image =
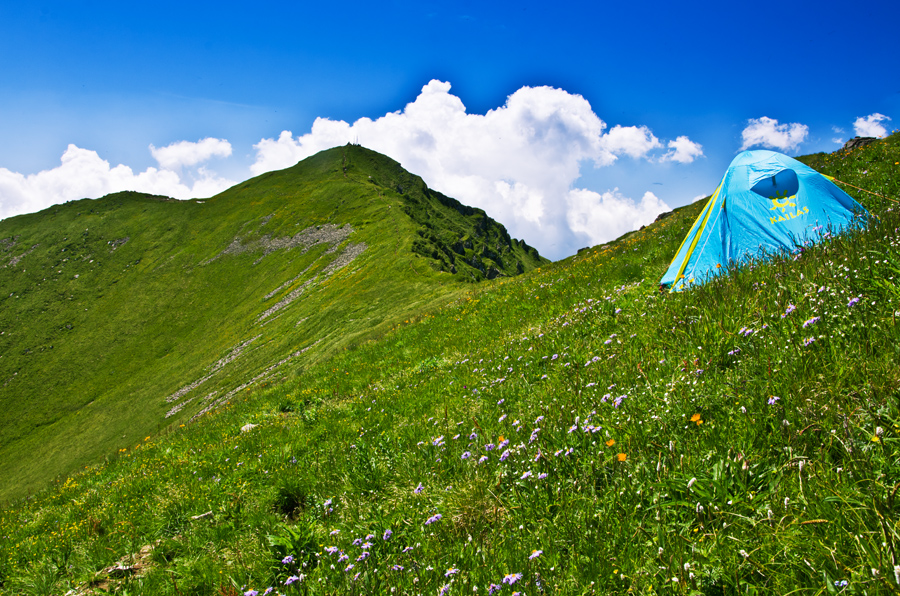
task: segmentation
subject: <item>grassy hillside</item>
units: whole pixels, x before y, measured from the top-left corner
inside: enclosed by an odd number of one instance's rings
[[[244,393],[226,408],[166,436],[130,447],[115,460],[88,468],[0,515],[0,582],[7,593],[263,594],[267,589],[282,594],[888,594],[900,591],[900,504],[896,503],[900,470],[900,328],[900,218],[897,208],[900,136],[852,152],[805,158],[840,179],[888,195],[892,200],[852,192],[879,217],[870,228],[771,261],[754,263],[700,288],[674,295],[657,293],[657,281],[703,203],[692,204],[642,230],[536,271],[469,291],[453,302],[308,366],[288,381]]]
[[[531,247],[509,238],[505,229],[484,214],[434,192],[392,160],[355,145],[325,151],[289,169],[256,177],[208,200],[180,201],[134,193],[121,193],[94,200],[77,201],[0,222],[0,412],[0,502],[46,486],[48,481],[183,423],[200,412],[220,405],[251,386],[286,378],[342,348],[446,301],[474,281],[517,274],[545,262]]]

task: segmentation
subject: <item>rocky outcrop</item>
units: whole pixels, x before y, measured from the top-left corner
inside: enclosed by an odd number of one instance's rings
[[[325,243],[331,245],[330,252],[348,238],[355,230],[348,224],[341,226],[331,224],[323,225],[311,226],[292,236],[278,238],[268,235],[264,235],[256,239],[246,240],[236,236],[227,247],[215,256],[202,263],[204,265],[208,264],[225,255],[237,255],[249,252],[263,252],[254,265],[267,255],[277,250],[299,247],[305,252],[314,246]]]
[[[863,147],[874,142],[878,140],[876,137],[863,137],[857,136],[847,141],[842,148],[843,151],[848,151],[857,148]]]

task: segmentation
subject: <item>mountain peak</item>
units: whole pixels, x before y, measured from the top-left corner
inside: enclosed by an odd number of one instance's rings
[[[124,192],[67,203],[0,222],[0,282],[6,294],[0,314],[0,411],[0,499],[40,487],[52,478],[126,447],[165,426],[184,422],[233,400],[240,390],[284,376],[287,370],[316,361],[459,296],[475,282],[522,273],[548,262],[483,212],[436,192],[388,157],[354,144],[323,151],[289,168],[257,176],[208,199],[183,201],[137,192]]]

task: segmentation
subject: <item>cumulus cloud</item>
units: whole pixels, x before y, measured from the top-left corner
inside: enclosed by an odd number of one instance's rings
[[[697,158],[703,156],[702,146],[698,143],[693,142],[686,136],[679,136],[677,139],[668,143],[669,151],[661,157],[661,161],[672,161],[685,164],[693,162]]]
[[[450,83],[432,80],[404,110],[386,114],[376,119],[362,118],[352,124],[318,117],[308,133],[295,137],[291,131],[284,131],[276,138],[265,138],[255,145],[256,159],[250,170],[255,174],[284,168],[325,149],[353,141],[398,160],[408,170],[423,177],[428,185],[467,204],[483,208],[492,217],[504,223],[513,236],[526,239],[550,259],[565,256],[584,245],[604,242],[647,222],[669,207],[650,193],[636,203],[614,191],[602,195],[573,188],[584,162],[599,167],[610,165],[621,157],[653,159],[652,152],[664,147],[646,126],[615,126],[610,131],[583,97],[550,87],[523,87],[508,97],[505,104],[484,114],[469,114],[460,98],[450,93]],[[672,155],[690,161],[701,147],[681,136],[672,147]]]
[[[213,157],[229,157],[232,152],[232,146],[227,140],[214,138],[206,138],[197,142],[183,141],[176,142],[161,148],[157,148],[151,144],[149,148],[152,155],[163,169],[177,170],[184,166],[192,166],[206,161]]]
[[[809,127],[801,123],[779,124],[778,120],[766,117],[756,119],[750,119],[747,126],[742,132],[743,143],[740,150],[744,150],[754,146],[761,146],[784,151],[794,150],[808,137]]]
[[[600,236],[608,238],[615,238],[627,232],[653,222],[657,215],[670,209],[668,205],[662,201],[651,192],[646,192],[639,202],[624,196],[616,189],[602,193],[581,189],[574,189],[568,195],[568,220],[571,230],[589,237]]]
[[[880,123],[883,121],[890,121],[890,118],[880,113],[874,113],[868,116],[856,118],[853,125],[856,135],[860,136],[875,137],[884,137],[888,134],[886,128]]]
[[[614,156],[623,153],[635,158],[642,157],[652,150],[661,147],[659,140],[654,136],[646,126],[636,127],[625,127],[617,125],[604,137],[602,145]]]
[[[142,172],[136,173],[129,167],[122,164],[112,167],[95,152],[70,144],[62,156],[60,166],[28,176],[0,167],[0,218],[37,211],[54,204],[85,198],[96,198],[113,192],[132,190],[184,199],[194,197],[208,197],[225,189],[235,183],[218,177],[203,168],[198,169],[189,186],[179,173],[166,169],[148,168]]]

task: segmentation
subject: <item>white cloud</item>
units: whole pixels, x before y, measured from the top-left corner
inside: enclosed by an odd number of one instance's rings
[[[62,156],[60,166],[27,176],[0,167],[0,217],[4,218],[19,214],[37,211],[54,204],[85,198],[95,198],[114,192],[130,190],[169,196],[181,199],[210,196],[232,186],[234,182],[220,178],[200,167],[189,187],[178,173],[164,169],[149,168],[137,174],[128,166],[120,165],[112,167],[95,152],[70,144]]]
[[[584,235],[596,243],[595,238],[615,238],[627,232],[653,222],[657,215],[670,210],[669,206],[651,192],[647,191],[639,202],[623,196],[615,189],[601,194],[593,191],[582,189],[576,189],[568,192],[568,221],[572,231]]]
[[[760,146],[787,151],[796,149],[808,136],[808,126],[799,123],[781,124],[775,119],[764,117],[757,119],[750,119],[747,126],[742,132],[743,143],[740,150],[747,149],[754,146]]]
[[[853,125],[856,135],[860,136],[875,137],[885,137],[887,134],[887,129],[879,123],[886,120],[890,122],[891,118],[879,113],[874,113],[868,116],[856,118]]]
[[[613,155],[623,153],[635,158],[643,157],[652,150],[661,147],[659,140],[654,136],[646,126],[634,127],[636,126],[625,127],[617,125],[604,137],[602,145]]]
[[[698,143],[693,142],[686,136],[679,136],[677,139],[668,143],[669,151],[661,157],[660,161],[673,161],[684,164],[693,162],[697,158],[703,156],[702,146]]]
[[[839,145],[843,145],[845,140],[839,137],[836,137],[832,139],[832,142]]]
[[[151,144],[149,148],[152,155],[163,169],[177,170],[184,166],[192,166],[208,160],[213,157],[229,157],[232,152],[232,146],[227,140],[214,138],[206,138],[197,142],[183,141],[176,142],[161,148],[157,148]]]
[[[294,137],[290,131],[284,131],[276,138],[265,138],[255,145],[257,159],[250,169],[255,175],[287,167],[324,149],[355,142],[396,159],[408,170],[422,177],[428,185],[467,204],[484,209],[491,217],[503,223],[514,237],[524,238],[546,256],[554,259],[569,255],[587,243],[601,243],[644,223],[668,207],[651,194],[636,203],[614,191],[601,195],[573,188],[584,162],[600,167],[612,164],[621,156],[652,159],[651,152],[663,146],[646,126],[616,126],[605,133],[607,127],[583,97],[548,87],[523,87],[508,97],[505,105],[482,114],[468,114],[460,98],[450,93],[450,83],[433,80],[423,87],[419,96],[402,110],[373,119],[363,118],[353,123],[317,118],[309,133]],[[671,155],[685,159],[701,147],[685,137],[679,137]]]

